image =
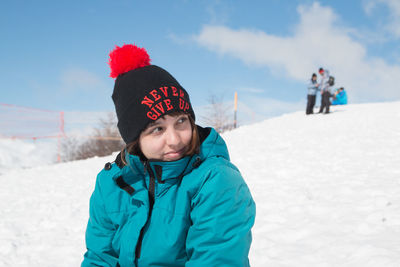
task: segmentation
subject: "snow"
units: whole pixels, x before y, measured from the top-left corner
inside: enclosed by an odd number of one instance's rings
[[[232,161],[239,167],[251,190],[257,205],[257,214],[250,257],[251,266],[400,266],[400,102],[334,106],[330,115],[317,114],[306,116],[303,111],[284,115],[255,124],[241,127],[223,135],[228,144]],[[96,173],[115,156],[58,164],[35,164],[30,168],[3,169],[6,164],[0,163],[0,266],[79,266],[85,251],[84,236],[88,215],[89,198],[94,186]],[[40,162],[41,154],[31,149],[28,156],[32,161]],[[0,146],[1,156],[11,151],[14,146]]]
[[[40,166],[53,163],[57,160],[57,143],[49,141],[43,141],[39,140],[35,141],[29,141],[17,139],[0,139],[0,175],[5,172],[12,169],[19,168],[27,168],[35,166]]]

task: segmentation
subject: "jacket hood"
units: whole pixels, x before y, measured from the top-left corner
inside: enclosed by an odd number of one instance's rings
[[[229,161],[230,160],[229,155],[226,144],[222,137],[217,133],[215,129],[211,128],[203,128],[199,126],[198,125],[198,129],[201,143],[200,149],[200,153],[199,155],[202,161],[206,160],[207,158],[214,157],[222,157],[228,160]]]

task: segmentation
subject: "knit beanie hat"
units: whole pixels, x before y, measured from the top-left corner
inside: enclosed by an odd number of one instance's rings
[[[109,54],[109,63],[111,70],[110,77],[116,78],[112,97],[115,107],[118,120],[117,126],[122,137],[126,144],[128,144],[136,140],[149,123],[153,122],[165,115],[176,112],[184,112],[188,114],[195,120],[195,115],[191,105],[188,93],[170,73],[160,67],[154,65],[150,65],[150,58],[145,49],[137,47],[136,45],[127,44],[120,47],[116,46],[114,50]]]

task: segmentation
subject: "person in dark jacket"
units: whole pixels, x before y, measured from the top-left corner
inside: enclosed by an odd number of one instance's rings
[[[255,218],[255,205],[250,192],[238,169],[230,161],[226,144],[220,135],[212,128],[203,128],[195,124],[195,116],[187,91],[166,70],[154,65],[150,65],[150,59],[145,49],[132,45],[124,45],[113,50],[110,54],[111,77],[116,78],[112,98],[114,102],[118,120],[117,126],[126,145],[113,163],[107,163],[97,178],[95,188],[90,200],[90,214],[86,232],[86,243],[87,249],[81,266],[119,266],[123,267],[142,266],[242,266],[249,266],[248,255],[252,238],[251,231]]]
[[[314,73],[313,73],[309,83],[308,86],[307,102],[306,111],[306,115],[313,114],[313,111],[316,99],[316,94],[319,89],[319,85],[317,82],[317,75]]]

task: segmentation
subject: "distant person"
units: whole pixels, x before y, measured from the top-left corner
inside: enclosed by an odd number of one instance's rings
[[[333,96],[332,106],[333,105],[343,105],[347,104],[347,94],[344,88],[343,87],[339,87],[341,88],[337,89]]]
[[[325,69],[321,68],[320,67],[319,72],[321,79],[319,85],[319,87],[321,91],[321,102],[320,109],[318,113],[323,113],[328,114],[330,109],[330,104],[331,91],[332,81],[330,78],[329,71]]]
[[[319,90],[319,85],[317,82],[317,76],[314,72],[308,85],[307,103],[306,110],[306,115],[313,114],[314,105],[315,105],[317,91]]]
[[[109,64],[111,68],[111,77],[116,79],[112,96],[118,119],[118,129],[127,146],[118,155],[113,163],[107,163],[97,177],[95,188],[90,200],[90,212],[86,232],[86,252],[81,266],[120,266],[125,267],[158,266],[249,266],[248,255],[251,243],[251,229],[255,220],[255,205],[248,187],[239,171],[230,160],[227,147],[221,136],[212,128],[204,128],[195,124],[195,115],[187,92],[170,73],[160,67],[150,64],[150,59],[145,49],[129,44],[116,48],[110,53]]]

